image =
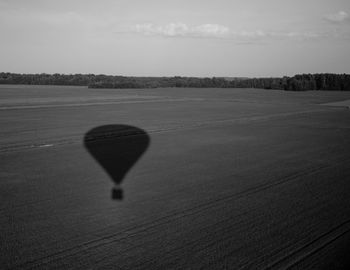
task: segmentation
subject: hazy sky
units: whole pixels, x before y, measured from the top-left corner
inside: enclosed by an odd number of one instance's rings
[[[350,73],[350,0],[185,0],[102,0],[98,1],[82,0],[0,0],[0,71],[27,73],[94,73],[99,74],[151,76],[276,76],[323,72]]]

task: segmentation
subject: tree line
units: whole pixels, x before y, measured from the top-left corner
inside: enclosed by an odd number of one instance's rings
[[[8,73],[2,72],[0,75],[0,84],[18,84],[41,85],[60,85],[87,86],[91,88],[148,88],[171,87],[217,88],[255,88],[297,91],[314,90],[333,90],[350,91],[350,74],[333,74],[329,73],[315,74],[302,74],[291,77],[261,78],[231,78],[215,77],[211,78],[183,77],[178,76],[172,77],[143,77],[121,76],[86,74],[28,74]]]

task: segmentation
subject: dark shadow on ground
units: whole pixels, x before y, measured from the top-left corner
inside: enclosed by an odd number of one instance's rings
[[[123,200],[123,191],[120,186],[126,174],[147,149],[150,143],[150,137],[145,131],[139,128],[127,125],[104,125],[92,129],[84,135],[84,144],[88,151],[103,168],[106,171],[113,181],[115,186],[112,190],[112,199],[119,200]]]

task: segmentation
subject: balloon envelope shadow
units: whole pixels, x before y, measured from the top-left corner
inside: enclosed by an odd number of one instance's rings
[[[124,177],[146,150],[150,143],[150,137],[145,131],[139,128],[127,125],[104,125],[92,129],[85,134],[84,140],[84,144],[88,151],[94,158],[104,169],[114,182],[115,186],[112,190],[112,199],[121,200],[123,199],[123,191],[120,186]]]

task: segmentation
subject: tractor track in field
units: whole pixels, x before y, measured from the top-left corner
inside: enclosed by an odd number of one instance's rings
[[[37,267],[43,267],[48,264],[52,264],[56,261],[64,260],[66,258],[77,255],[82,252],[93,249],[112,244],[119,241],[122,241],[155,228],[175,221],[179,219],[197,214],[226,203],[273,188],[291,181],[295,181],[301,179],[305,176],[310,175],[329,168],[335,167],[340,164],[334,165],[325,165],[313,166],[296,173],[283,177],[279,179],[258,185],[237,193],[218,198],[196,206],[179,211],[175,211],[164,216],[156,219],[150,222],[146,222],[109,235],[88,241],[34,260],[28,261],[17,265],[13,265],[13,268],[29,269]],[[296,248],[285,256],[276,260],[269,265],[266,269],[286,269],[290,267],[309,256],[346,233],[350,231],[350,220],[347,220],[308,243]],[[350,163],[350,159],[341,162],[345,164]],[[19,204],[17,207],[21,207]]]
[[[157,127],[151,127],[146,129],[147,133],[153,134],[176,131],[186,130],[196,128],[200,128],[214,125],[227,124],[242,124],[252,122],[265,121],[287,117],[292,116],[304,115],[312,113],[316,113],[325,111],[327,109],[314,109],[312,110],[308,110],[265,115],[256,115],[245,117],[226,119],[222,119],[203,121],[199,123],[191,124],[179,124],[181,123],[170,124],[169,126]],[[0,153],[6,152],[23,151],[23,150],[38,149],[55,146],[65,145],[69,144],[80,143],[83,136],[82,134],[78,134],[62,138],[52,139],[48,139],[44,141],[36,142],[17,143],[0,146]],[[128,132],[124,132],[122,133],[114,134],[110,134],[104,138],[98,138],[101,139],[108,139],[129,136],[137,136],[137,134]]]

